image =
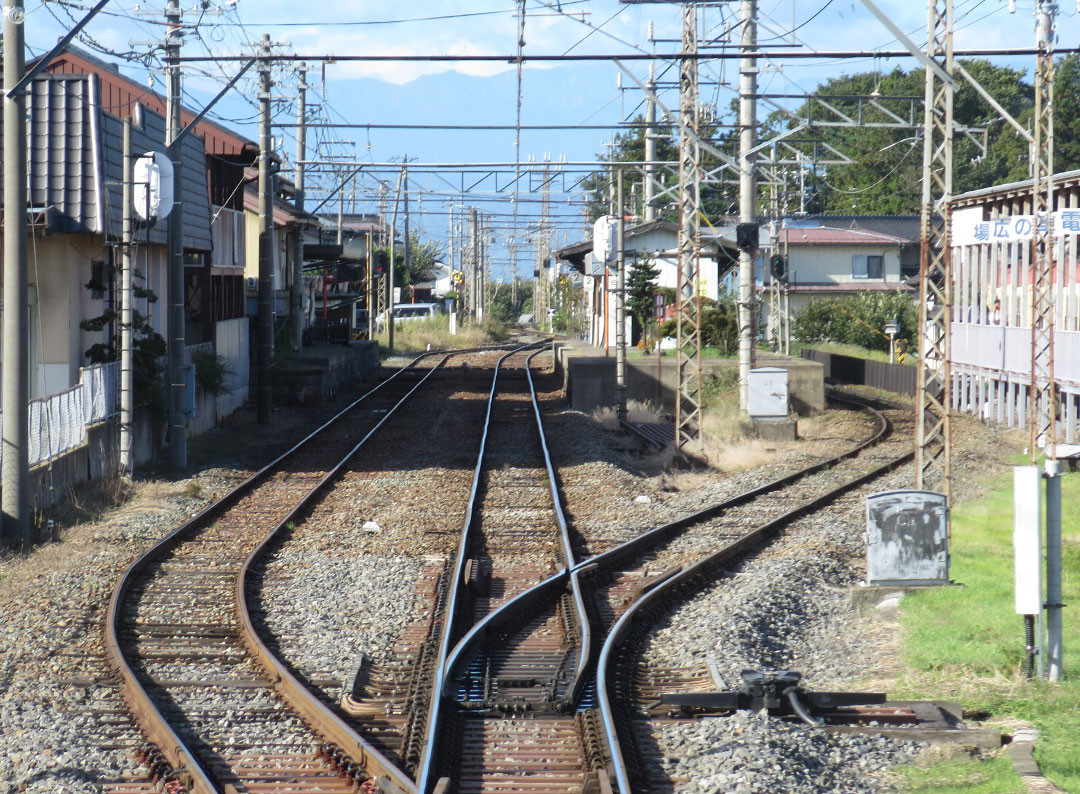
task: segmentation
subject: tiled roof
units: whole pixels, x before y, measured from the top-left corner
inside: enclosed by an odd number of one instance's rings
[[[781,244],[786,241],[788,245],[879,245],[888,246],[897,245],[908,242],[906,239],[891,235],[858,229],[814,228],[790,228],[778,232],[777,241]]]
[[[45,75],[34,80],[27,95],[28,137],[28,207],[49,209],[52,232],[84,231],[119,238],[122,225],[121,199],[123,121],[101,109],[98,77],[94,75]],[[182,186],[184,248],[197,251],[211,251],[209,206],[201,140],[189,135],[182,148],[183,167]],[[135,105],[132,135],[133,151],[137,154],[153,151],[164,152],[164,119],[158,114]],[[138,232],[139,240],[164,245],[166,234],[164,222]]]

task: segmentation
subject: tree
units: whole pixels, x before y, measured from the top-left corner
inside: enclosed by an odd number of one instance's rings
[[[805,178],[813,197],[807,209],[815,213],[918,214],[921,200],[921,128],[853,127],[817,127],[807,138],[818,137],[852,158],[853,164],[813,168]],[[1027,144],[968,83],[959,81],[954,100],[954,119],[959,126],[987,129],[986,134],[954,135],[954,193],[1028,177]],[[898,68],[886,74],[867,72],[834,78],[819,86],[815,94],[828,97],[831,105],[852,118],[861,117],[864,122],[896,122],[864,100],[874,92],[881,96],[878,103],[904,118],[912,106],[908,99],[891,100],[887,97],[922,97],[925,77],[921,68],[905,72]],[[1023,80],[1024,72],[978,60],[964,60],[963,66],[1010,114],[1025,124],[1030,122],[1034,98],[1032,86]],[[767,118],[765,135],[773,135],[800,122],[776,111]],[[811,144],[796,144],[813,164]],[[917,102],[914,123],[921,126],[922,106]],[[795,111],[795,115],[806,119],[808,110],[806,103]],[[819,108],[812,107],[816,119],[823,115]],[[986,152],[979,147],[985,139]]]
[[[404,246],[395,246],[395,286],[405,287],[433,279],[435,266],[441,259],[444,253],[440,244],[434,240],[422,241],[416,231],[409,231],[409,249],[410,255],[408,269],[404,263]]]
[[[650,254],[646,252],[639,258],[635,259],[631,265],[628,275],[627,296],[627,308],[632,317],[637,321],[637,325],[643,332],[648,326],[654,311],[654,294],[657,289],[657,279],[659,275],[659,270],[653,266]]]
[[[500,283],[494,284],[494,289],[489,307],[489,312],[494,318],[504,322],[515,323],[522,314],[529,313],[533,305],[533,297],[535,282],[518,279],[517,288],[517,304],[511,303],[511,291],[508,284]]]
[[[149,406],[155,413],[163,413],[164,409],[160,359],[167,354],[166,340],[151,326],[149,317],[133,309],[132,316],[132,338],[133,391],[135,402],[139,405]],[[107,340],[91,345],[84,353],[91,364],[110,362],[118,360],[120,356],[120,346],[121,314],[115,307],[108,305],[101,315],[81,321],[80,328],[92,332],[108,332]],[[134,297],[154,304],[158,299],[155,293],[141,285],[143,274],[135,269],[133,291]],[[104,290],[107,286],[93,279],[85,285],[88,290]]]

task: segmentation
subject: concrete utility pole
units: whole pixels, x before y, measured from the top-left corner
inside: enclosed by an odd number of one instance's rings
[[[927,68],[925,78],[920,255],[920,297],[919,326],[924,335],[920,351],[917,396],[916,455],[916,488],[938,487],[951,505],[951,334],[951,297],[952,293],[949,202],[952,194],[953,157],[953,85],[938,74],[939,70],[951,79],[954,72],[953,47],[953,0],[928,0],[928,13],[926,57],[936,68]]]
[[[679,273],[677,295],[678,395],[675,408],[675,435],[677,448],[683,449],[688,446],[696,450],[700,447],[701,341],[700,332],[700,293],[697,282],[700,251],[699,225],[700,203],[700,154],[698,124],[697,4],[687,3],[683,8],[682,49],[683,58],[680,65],[680,145],[679,174],[680,190]]]
[[[656,190],[656,139],[655,66],[650,61],[648,87],[646,99],[644,155],[646,160],[643,197],[644,210],[643,214],[645,223],[656,219],[656,209],[653,203],[655,198]]]
[[[174,170],[174,205],[167,219],[167,273],[168,295],[167,330],[168,342],[169,422],[168,443],[170,464],[179,468],[186,468],[187,460],[186,433],[186,321],[184,309],[185,293],[185,279],[183,255],[183,223],[184,205],[182,193],[182,141],[178,140],[183,127],[181,120],[181,75],[179,59],[183,33],[179,0],[169,0],[166,10],[167,29],[165,45],[167,80],[166,103],[166,142]]]
[[[399,173],[396,188],[389,237],[388,273],[386,318],[388,333],[388,349],[390,353],[394,354],[394,307],[395,299],[393,294],[395,275],[395,249],[396,223],[403,178],[405,173],[404,165]]]
[[[121,377],[120,400],[120,467],[122,472],[130,476],[133,472],[132,438],[133,416],[133,270],[134,266],[133,257],[133,165],[131,116],[124,118],[123,135],[122,233],[121,255],[122,259],[120,300],[121,314],[120,328],[121,342],[120,347]]]
[[[757,0],[741,0],[740,21],[742,26],[740,72],[739,121],[740,128],[739,180],[739,224],[757,225],[757,182],[751,153],[757,142],[756,96],[757,90],[757,59],[747,55],[757,49]],[[738,302],[740,413],[745,418],[749,405],[749,375],[754,362],[755,266],[757,254],[757,228],[750,236],[750,243],[740,246]]]
[[[295,203],[298,211],[302,213],[305,209],[305,178],[304,161],[306,157],[306,64],[302,62],[299,66],[298,74],[296,159],[294,170]],[[302,335],[306,319],[303,309],[303,251],[304,243],[302,231],[298,229],[294,238],[292,290],[290,294],[290,312],[294,327],[293,351],[299,351],[302,345]],[[368,257],[370,267],[370,245]]]
[[[618,217],[616,241],[617,267],[616,290],[616,372],[617,416],[620,421],[624,421],[627,415],[626,370],[627,343],[625,330],[626,322],[626,274],[625,251],[624,169],[619,167],[617,178],[617,205]]]
[[[478,212],[475,208],[470,208],[470,219],[472,250],[471,269],[469,283],[472,315],[475,322],[479,322],[481,314],[482,294],[479,289],[481,265],[480,252],[480,232]]]
[[[28,420],[29,382],[29,309],[27,255],[27,169],[26,94],[22,92],[7,93],[25,74],[25,33],[18,0],[3,0],[4,140],[4,231],[2,408],[3,414],[2,487],[3,537],[8,543],[26,548],[32,543]]]
[[[270,171],[271,139],[271,83],[270,40],[269,35],[264,35],[259,50],[260,93],[259,97],[260,117],[260,136],[258,180],[260,225],[257,336],[257,419],[260,424],[267,424],[270,420],[272,396],[271,371],[273,362],[274,326],[273,210],[273,191]]]
[[[410,208],[409,195],[408,172],[408,156],[406,155],[404,159],[403,176],[404,210],[404,251],[403,264],[406,275],[410,273],[411,252],[410,233]]]

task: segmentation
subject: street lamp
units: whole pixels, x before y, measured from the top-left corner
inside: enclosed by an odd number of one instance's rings
[[[894,363],[895,338],[899,330],[899,327],[896,319],[892,319],[885,324],[884,331],[889,337],[889,362],[890,364]]]

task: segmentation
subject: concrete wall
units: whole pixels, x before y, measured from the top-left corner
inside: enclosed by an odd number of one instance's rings
[[[563,377],[563,393],[573,409],[587,411],[614,406],[615,401],[615,355],[605,357],[602,350],[567,340],[557,340],[554,345],[556,367]],[[627,399],[650,403],[673,413],[678,386],[677,375],[677,358],[673,355],[627,359]],[[811,416],[822,412],[825,407],[823,367],[820,363],[759,352],[756,366],[780,367],[788,371],[789,397],[792,411],[801,416]],[[718,375],[738,369],[738,361],[734,359],[702,359],[704,375]]]

